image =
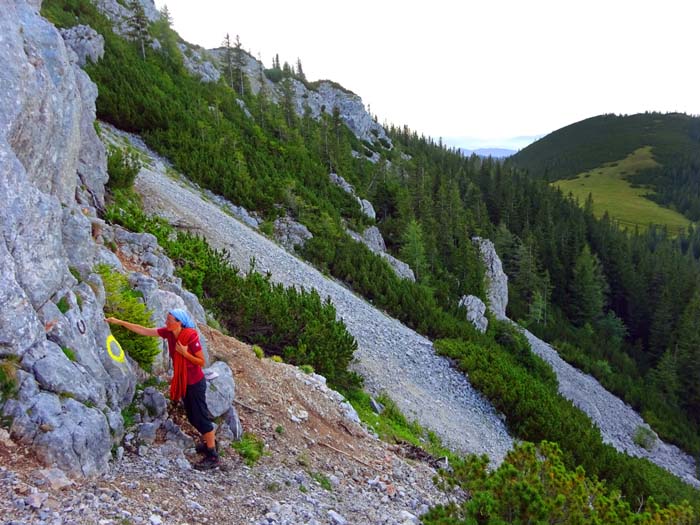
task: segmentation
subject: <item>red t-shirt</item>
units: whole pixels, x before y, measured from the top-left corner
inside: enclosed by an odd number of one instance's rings
[[[195,364],[186,359],[187,382],[188,386],[194,384],[200,381],[204,376],[201,366]],[[176,339],[172,332],[171,332],[164,327],[157,329],[158,335],[162,338],[167,340],[169,353],[171,360],[176,351]],[[202,349],[197,332],[193,330],[189,338],[187,346],[188,353],[194,356],[198,353],[203,351]]]

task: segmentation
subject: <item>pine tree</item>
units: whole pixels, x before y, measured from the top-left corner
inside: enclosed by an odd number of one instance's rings
[[[234,75],[233,66],[234,62],[233,55],[233,51],[229,34],[227,33],[222,43],[224,50],[224,63],[226,70],[228,81],[229,87],[234,88]]]
[[[605,296],[606,284],[597,258],[586,244],[576,259],[572,274],[572,280],[569,286],[569,295],[566,301],[570,318],[575,325],[582,326],[587,323],[591,323],[602,316],[605,303]]]
[[[240,96],[244,96],[244,84],[245,72],[244,74],[245,60],[244,52],[242,49],[242,45],[240,41],[239,35],[236,35],[236,39],[234,51],[234,71],[236,79],[236,83],[235,88]]]
[[[697,286],[692,298],[685,310],[680,322],[677,335],[678,365],[682,396],[686,409],[696,422],[700,422],[700,332],[696,324],[700,318],[700,286]]]
[[[410,221],[402,237],[402,246],[400,252],[401,259],[412,267],[417,279],[424,278],[427,271],[427,263],[424,243],[423,230],[420,223],[414,219]]]
[[[306,77],[303,70],[302,65],[300,58],[297,58],[297,64],[296,68],[297,72],[297,76],[302,82],[306,82]]]
[[[128,29],[129,27],[127,35],[140,44],[142,58],[145,60],[145,47],[146,43],[150,43],[149,22],[142,5],[138,0],[132,0],[128,5],[132,15],[127,19]]]

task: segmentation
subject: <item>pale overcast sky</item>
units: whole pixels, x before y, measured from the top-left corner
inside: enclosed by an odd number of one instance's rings
[[[491,146],[522,147],[513,137],[542,135],[582,119],[605,113],[629,114],[647,111],[677,111],[700,115],[700,0],[595,0],[581,1],[507,0],[469,1],[357,0],[350,2],[311,0],[250,0],[243,2],[216,0],[155,0],[159,8],[166,3],[174,20],[174,27],[185,40],[209,48],[218,47],[227,33],[240,36],[243,47],[270,67],[273,55],[279,54],[281,62],[295,63],[299,57],[308,80],[331,79],[358,94],[382,123],[406,124],[413,130],[468,148]]]

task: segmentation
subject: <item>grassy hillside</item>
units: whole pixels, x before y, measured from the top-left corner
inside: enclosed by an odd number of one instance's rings
[[[614,220],[625,226],[660,224],[675,232],[686,224],[674,212],[665,212],[642,201],[650,200],[666,208],[677,211],[691,220],[700,220],[700,193],[698,187],[700,176],[700,118],[683,114],[644,113],[629,116],[603,115],[584,120],[555,131],[516,154],[508,161],[514,166],[527,170],[532,176],[552,182],[575,178],[578,182],[558,184],[565,191],[570,191],[584,202],[589,192],[593,193],[596,214],[608,209]],[[643,148],[655,162],[647,162],[636,153]],[[641,191],[635,186],[646,186],[650,191]],[[626,163],[624,167],[615,164]]]
[[[658,168],[659,164],[652,155],[652,147],[646,146],[636,150],[621,160],[604,164],[597,168],[578,174],[575,178],[559,180],[551,183],[566,195],[571,194],[584,206],[590,194],[593,201],[593,212],[596,217],[602,217],[606,212],[623,228],[645,228],[651,224],[665,225],[671,233],[676,234],[682,229],[688,227],[690,221],[681,214],[646,198],[654,190],[631,183],[629,178],[633,175],[649,169]]]
[[[546,136],[520,151],[510,159],[513,165],[526,169],[533,175],[546,178],[550,181],[573,177],[580,173],[626,157],[641,147],[651,146],[654,157],[663,166],[673,162],[673,157],[681,157],[695,152],[700,144],[700,118],[681,114],[644,113],[629,116],[601,115],[569,125]]]

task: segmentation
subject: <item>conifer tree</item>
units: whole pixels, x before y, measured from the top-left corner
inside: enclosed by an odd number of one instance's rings
[[[239,35],[236,35],[236,39],[234,51],[234,71],[236,79],[236,84],[235,88],[239,95],[244,96],[244,79],[245,75],[244,72],[245,62],[244,51],[242,50],[242,46]]]
[[[222,43],[224,50],[224,63],[226,70],[229,87],[234,88],[234,76],[233,65],[234,67],[233,51],[229,34],[227,33]]]
[[[678,339],[677,343],[679,372],[682,394],[687,411],[693,416],[696,422],[700,423],[700,332],[697,327],[698,319],[700,319],[700,286],[697,286],[691,300],[687,306],[681,319],[677,335]]]
[[[296,69],[297,77],[303,82],[307,81],[303,70],[302,65],[300,58],[297,58],[297,64]]]
[[[572,279],[568,288],[569,295],[566,300],[570,318],[575,325],[582,326],[587,323],[592,323],[602,315],[605,301],[606,284],[597,258],[586,244],[576,259],[572,274]]]
[[[134,40],[139,43],[142,57],[145,61],[145,47],[146,43],[150,43],[149,26],[149,21],[142,5],[138,0],[132,0],[128,5],[132,15],[127,19],[128,29],[128,35]]]
[[[402,237],[402,246],[400,252],[401,259],[408,264],[414,270],[417,279],[424,278],[427,270],[427,263],[424,242],[422,225],[414,219],[409,222],[405,231]]]

